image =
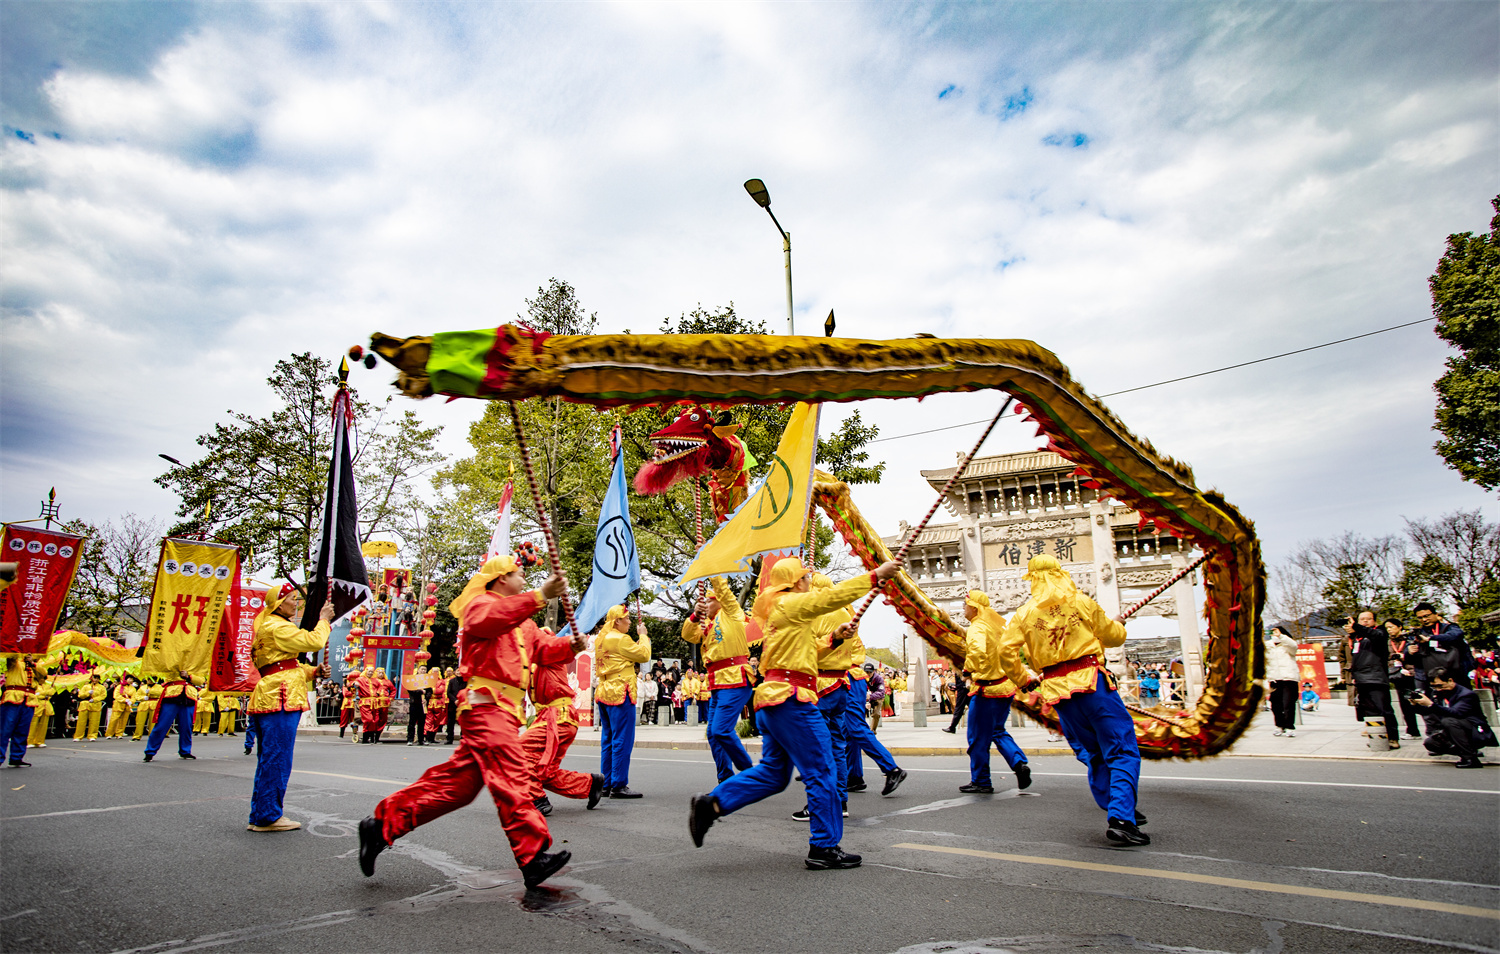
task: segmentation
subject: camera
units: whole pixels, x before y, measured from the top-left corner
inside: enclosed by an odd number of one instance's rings
[[[1425,693],[1419,690],[1413,690],[1404,694],[1406,701],[1414,703],[1420,698],[1425,698]]]

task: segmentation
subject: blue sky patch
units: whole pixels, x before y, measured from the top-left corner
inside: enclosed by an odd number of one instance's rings
[[[1028,85],[1017,93],[1009,95],[1005,100],[1003,108],[1000,114],[1002,121],[1025,112],[1035,99]]]
[[[962,94],[962,90],[958,88],[955,84],[949,84],[937,94],[939,100],[951,97],[956,97]]]
[[[1083,148],[1089,145],[1091,138],[1082,132],[1074,132],[1070,133],[1056,133],[1049,135],[1042,140],[1044,144],[1057,147]]]

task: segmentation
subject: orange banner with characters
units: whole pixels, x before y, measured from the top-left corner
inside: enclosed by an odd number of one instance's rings
[[[1299,644],[1296,655],[1299,672],[1299,691],[1310,683],[1321,699],[1331,698],[1331,691],[1328,680],[1323,647],[1319,644],[1308,644]]]
[[[84,538],[78,535],[10,524],[4,528],[0,551],[0,561],[17,563],[14,583],[0,591],[0,653],[41,653],[46,651],[76,572]]]
[[[143,675],[174,675],[184,672],[206,678],[209,674],[213,652],[239,569],[237,547],[228,545],[166,537],[163,541],[144,641],[141,670]]]
[[[253,690],[260,677],[252,661],[252,649],[255,619],[264,605],[267,588],[248,585],[237,579],[224,613],[220,631],[213,648],[211,668],[208,687],[210,691],[245,692]]]

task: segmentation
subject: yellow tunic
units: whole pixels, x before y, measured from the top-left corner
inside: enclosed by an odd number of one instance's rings
[[[618,705],[628,701],[633,705],[636,700],[636,664],[648,661],[651,656],[651,643],[648,635],[635,640],[628,634],[612,630],[597,637],[595,643],[595,655],[598,672],[598,687],[595,699],[601,704]]]
[[[44,745],[50,718],[55,710],[49,700],[56,690],[51,684],[44,682],[37,687],[30,703],[33,710],[33,719],[28,738],[28,745]]]
[[[1007,677],[1001,662],[1000,646],[1005,630],[1005,619],[993,610],[981,610],[974,620],[970,621],[965,638],[966,651],[963,667],[976,681],[969,695],[981,695],[993,698],[1008,698],[1014,696],[1016,688],[1013,682]]]
[[[1039,610],[1030,599],[1014,614],[1006,627],[1000,643],[1000,662],[1005,673],[1017,685],[1023,684],[1028,676],[1020,655],[1023,649],[1032,667],[1038,670],[1075,660],[1096,657],[1102,669],[1104,648],[1123,645],[1126,637],[1125,625],[1112,620],[1094,600],[1080,592],[1063,605],[1046,611]],[[1066,674],[1051,677],[1042,672],[1040,692],[1045,702],[1052,704],[1079,692],[1093,691],[1096,684],[1096,669],[1083,667]]]
[[[25,657],[15,656],[9,658],[6,670],[4,690],[0,697],[0,702],[7,703],[24,704],[30,701],[33,690],[31,675],[25,665]]]
[[[815,685],[818,666],[818,651],[830,641],[831,628],[820,638],[818,631],[819,618],[851,603],[868,593],[872,587],[872,574],[862,574],[828,588],[789,593],[777,600],[767,623],[759,670],[766,680],[755,690],[754,703],[756,709],[781,704],[795,696],[800,702],[817,703],[815,689],[794,686],[779,675],[778,669],[803,674]]]
[[[691,620],[685,622],[682,631],[683,640],[692,644],[701,644],[703,661],[708,666],[726,660],[744,656],[748,661],[748,643],[746,631],[746,616],[725,579],[721,576],[712,578],[711,585],[722,609],[705,628]],[[709,689],[745,685],[748,678],[749,666],[748,662],[726,666],[710,673],[707,678]]]
[[[817,692],[822,696],[847,677],[847,672],[853,664],[853,657],[856,645],[863,657],[863,645],[859,640],[856,632],[836,646],[832,644],[832,632],[852,618],[853,612],[846,606],[820,617],[817,625],[820,648],[818,654],[817,665],[820,673],[817,680]],[[826,676],[821,673],[838,670],[843,674],[837,676]],[[829,645],[824,648],[824,641]]]
[[[196,702],[199,697],[199,687],[205,683],[204,677],[190,674],[169,681],[161,687],[161,691],[158,698],[162,701],[189,701]]]
[[[329,622],[320,620],[312,631],[302,630],[285,618],[271,613],[257,628],[252,647],[252,662],[260,669],[295,657],[300,653],[318,651],[326,645],[331,629]],[[306,710],[309,679],[316,668],[305,664],[281,670],[262,677],[251,694],[246,707],[248,713],[262,713]]]

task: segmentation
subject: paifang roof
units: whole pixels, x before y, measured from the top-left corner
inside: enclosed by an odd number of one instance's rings
[[[1038,450],[996,455],[975,458],[970,464],[961,480],[1064,470],[1070,471],[1074,469],[1074,464],[1056,453]],[[939,487],[958,470],[956,466],[937,470],[924,470],[919,473],[931,483]]]

